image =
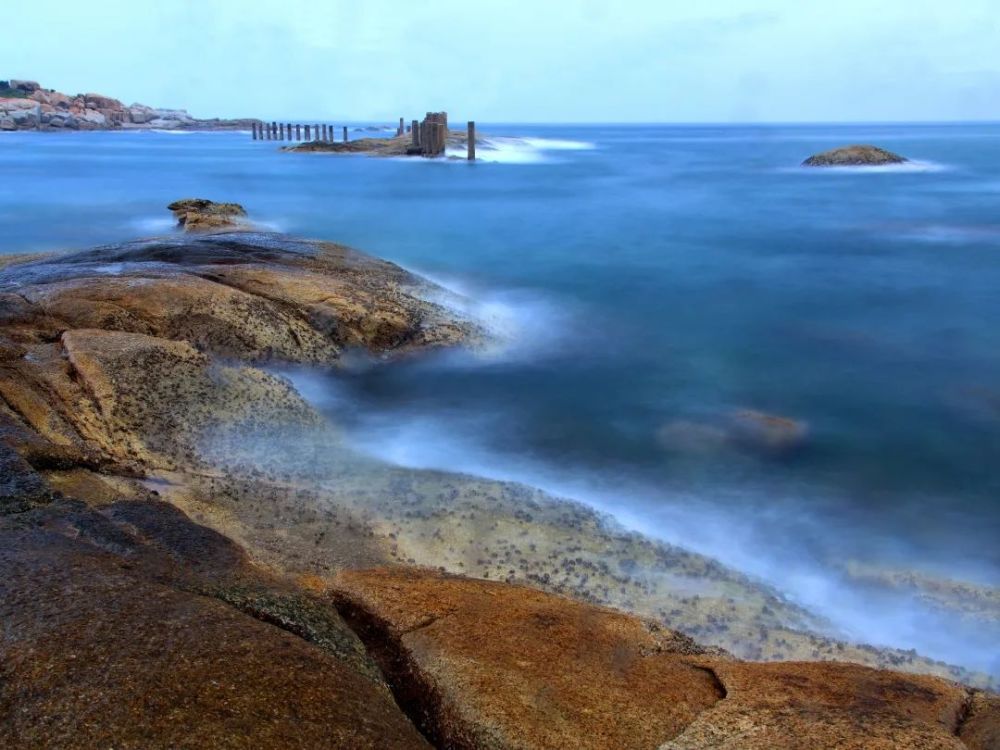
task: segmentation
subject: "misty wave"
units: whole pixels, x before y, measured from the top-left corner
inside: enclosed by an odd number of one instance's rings
[[[591,142],[563,139],[556,139],[537,137],[514,137],[494,136],[478,141],[476,157],[478,161],[506,164],[532,164],[545,163],[551,160],[549,152],[586,151],[595,149],[597,145]],[[447,155],[463,159],[466,155],[466,148],[454,148],[447,151]]]
[[[955,245],[973,242],[994,242],[1000,239],[1000,226],[964,226],[937,224],[908,228],[901,231],[900,236],[908,240],[918,241],[933,244],[951,244]]]
[[[129,226],[134,229],[145,234],[162,234],[176,229],[177,223],[176,219],[162,216],[149,216],[137,218],[129,222]]]
[[[462,279],[427,272],[413,268],[406,269],[433,283],[437,288],[424,295],[427,299],[477,324],[487,333],[488,341],[470,353],[473,361],[512,361],[526,358],[535,359],[547,352],[558,351],[566,341],[565,333],[571,329],[576,314],[568,303],[557,304],[554,300],[528,289],[484,290]],[[453,359],[471,360],[467,353],[457,353]]]
[[[705,555],[771,586],[827,624],[825,635],[849,641],[899,649],[913,649],[924,656],[996,675],[1000,673],[1000,663],[992,647],[997,636],[995,624],[923,600],[919,595],[854,579],[839,562],[839,554],[850,563],[850,536],[865,532],[849,527],[835,529],[800,508],[799,498],[776,498],[765,488],[706,487],[697,493],[672,493],[639,484],[624,476],[572,474],[526,457],[505,456],[487,448],[480,437],[503,427],[500,415],[456,413],[440,415],[403,411],[379,414],[363,413],[350,405],[350,396],[333,386],[297,381],[305,397],[336,404],[338,414],[350,409],[357,419],[346,438],[358,451],[387,463],[413,469],[441,470],[528,485],[554,496],[578,501],[614,518],[625,529]],[[829,550],[818,550],[812,542],[824,538]],[[899,539],[895,553],[905,557],[904,543]],[[742,502],[733,504],[733,494]]]

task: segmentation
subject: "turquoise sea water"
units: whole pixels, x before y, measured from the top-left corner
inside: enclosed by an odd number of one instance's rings
[[[241,133],[0,134],[0,223],[3,252],[82,247],[171,230],[165,204],[182,196],[242,202],[253,217],[283,231],[337,240],[390,259],[468,295],[469,310],[508,341],[496,351],[357,370],[322,381],[322,399],[361,447],[393,461],[519,479],[594,504],[644,532],[711,554],[777,586],[790,597],[828,617],[840,635],[905,648],[999,674],[1000,615],[982,598],[963,615],[930,604],[925,590],[876,585],[887,570],[993,588],[1000,586],[1000,125],[928,125],[752,127],[479,126],[496,139],[477,164],[284,154]],[[915,160],[900,168],[808,171],[797,165],[812,153],[855,141],[876,143]],[[748,409],[791,418],[805,426],[807,437],[796,450],[773,452],[734,438],[734,414]]]

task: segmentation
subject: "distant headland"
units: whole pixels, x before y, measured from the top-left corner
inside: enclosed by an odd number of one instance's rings
[[[44,88],[38,82],[25,80],[0,80],[0,131],[34,130],[39,131],[156,129],[161,130],[227,130],[248,129],[260,121],[253,119],[197,119],[182,109],[160,109],[137,103],[129,105],[110,97],[93,93],[70,95]]]

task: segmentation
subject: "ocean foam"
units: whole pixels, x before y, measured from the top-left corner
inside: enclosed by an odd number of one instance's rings
[[[900,164],[849,166],[842,166],[796,167],[793,171],[818,174],[845,174],[849,175],[870,174],[903,174],[926,173],[938,173],[953,170],[950,166],[931,161],[917,160],[910,160]],[[781,171],[792,171],[787,168]]]
[[[596,149],[596,144],[588,142],[564,139],[553,139],[538,137],[516,137],[494,136],[480,140],[477,144],[477,161],[506,164],[536,164],[551,161],[546,152],[561,151],[583,151]],[[445,155],[460,158],[466,157],[466,148],[452,148],[447,151]]]
[[[150,216],[135,219],[129,222],[130,226],[145,234],[162,234],[170,231],[176,228],[177,223],[176,219],[159,216]]]
[[[426,295],[429,300],[480,325],[490,338],[486,345],[469,354],[456,352],[455,359],[483,362],[495,361],[536,360],[547,352],[558,351],[566,341],[565,332],[571,330],[576,314],[569,303],[560,304],[530,289],[483,290],[462,279],[444,276],[409,267],[410,271],[435,284],[438,289]]]

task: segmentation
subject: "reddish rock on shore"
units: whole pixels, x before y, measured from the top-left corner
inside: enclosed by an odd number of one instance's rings
[[[390,552],[365,515],[384,485],[364,487],[356,507],[333,507],[317,484],[347,484],[350,466],[312,475],[308,452],[296,473],[255,454],[245,470],[216,459],[210,448],[221,442],[229,453],[261,434],[269,449],[324,422],[287,380],[258,368],[264,362],[336,365],[350,349],[380,357],[476,342],[480,329],[428,298],[443,291],[394,265],[334,244],[250,231],[155,239],[8,263],[0,276],[0,747],[88,748],[396,748],[752,750],[995,750],[1000,732],[1000,698],[943,680],[831,662],[757,664],[739,661],[647,620],[526,587],[383,565]],[[398,505],[415,524],[417,480],[394,470]],[[312,515],[293,519],[299,501]]]

